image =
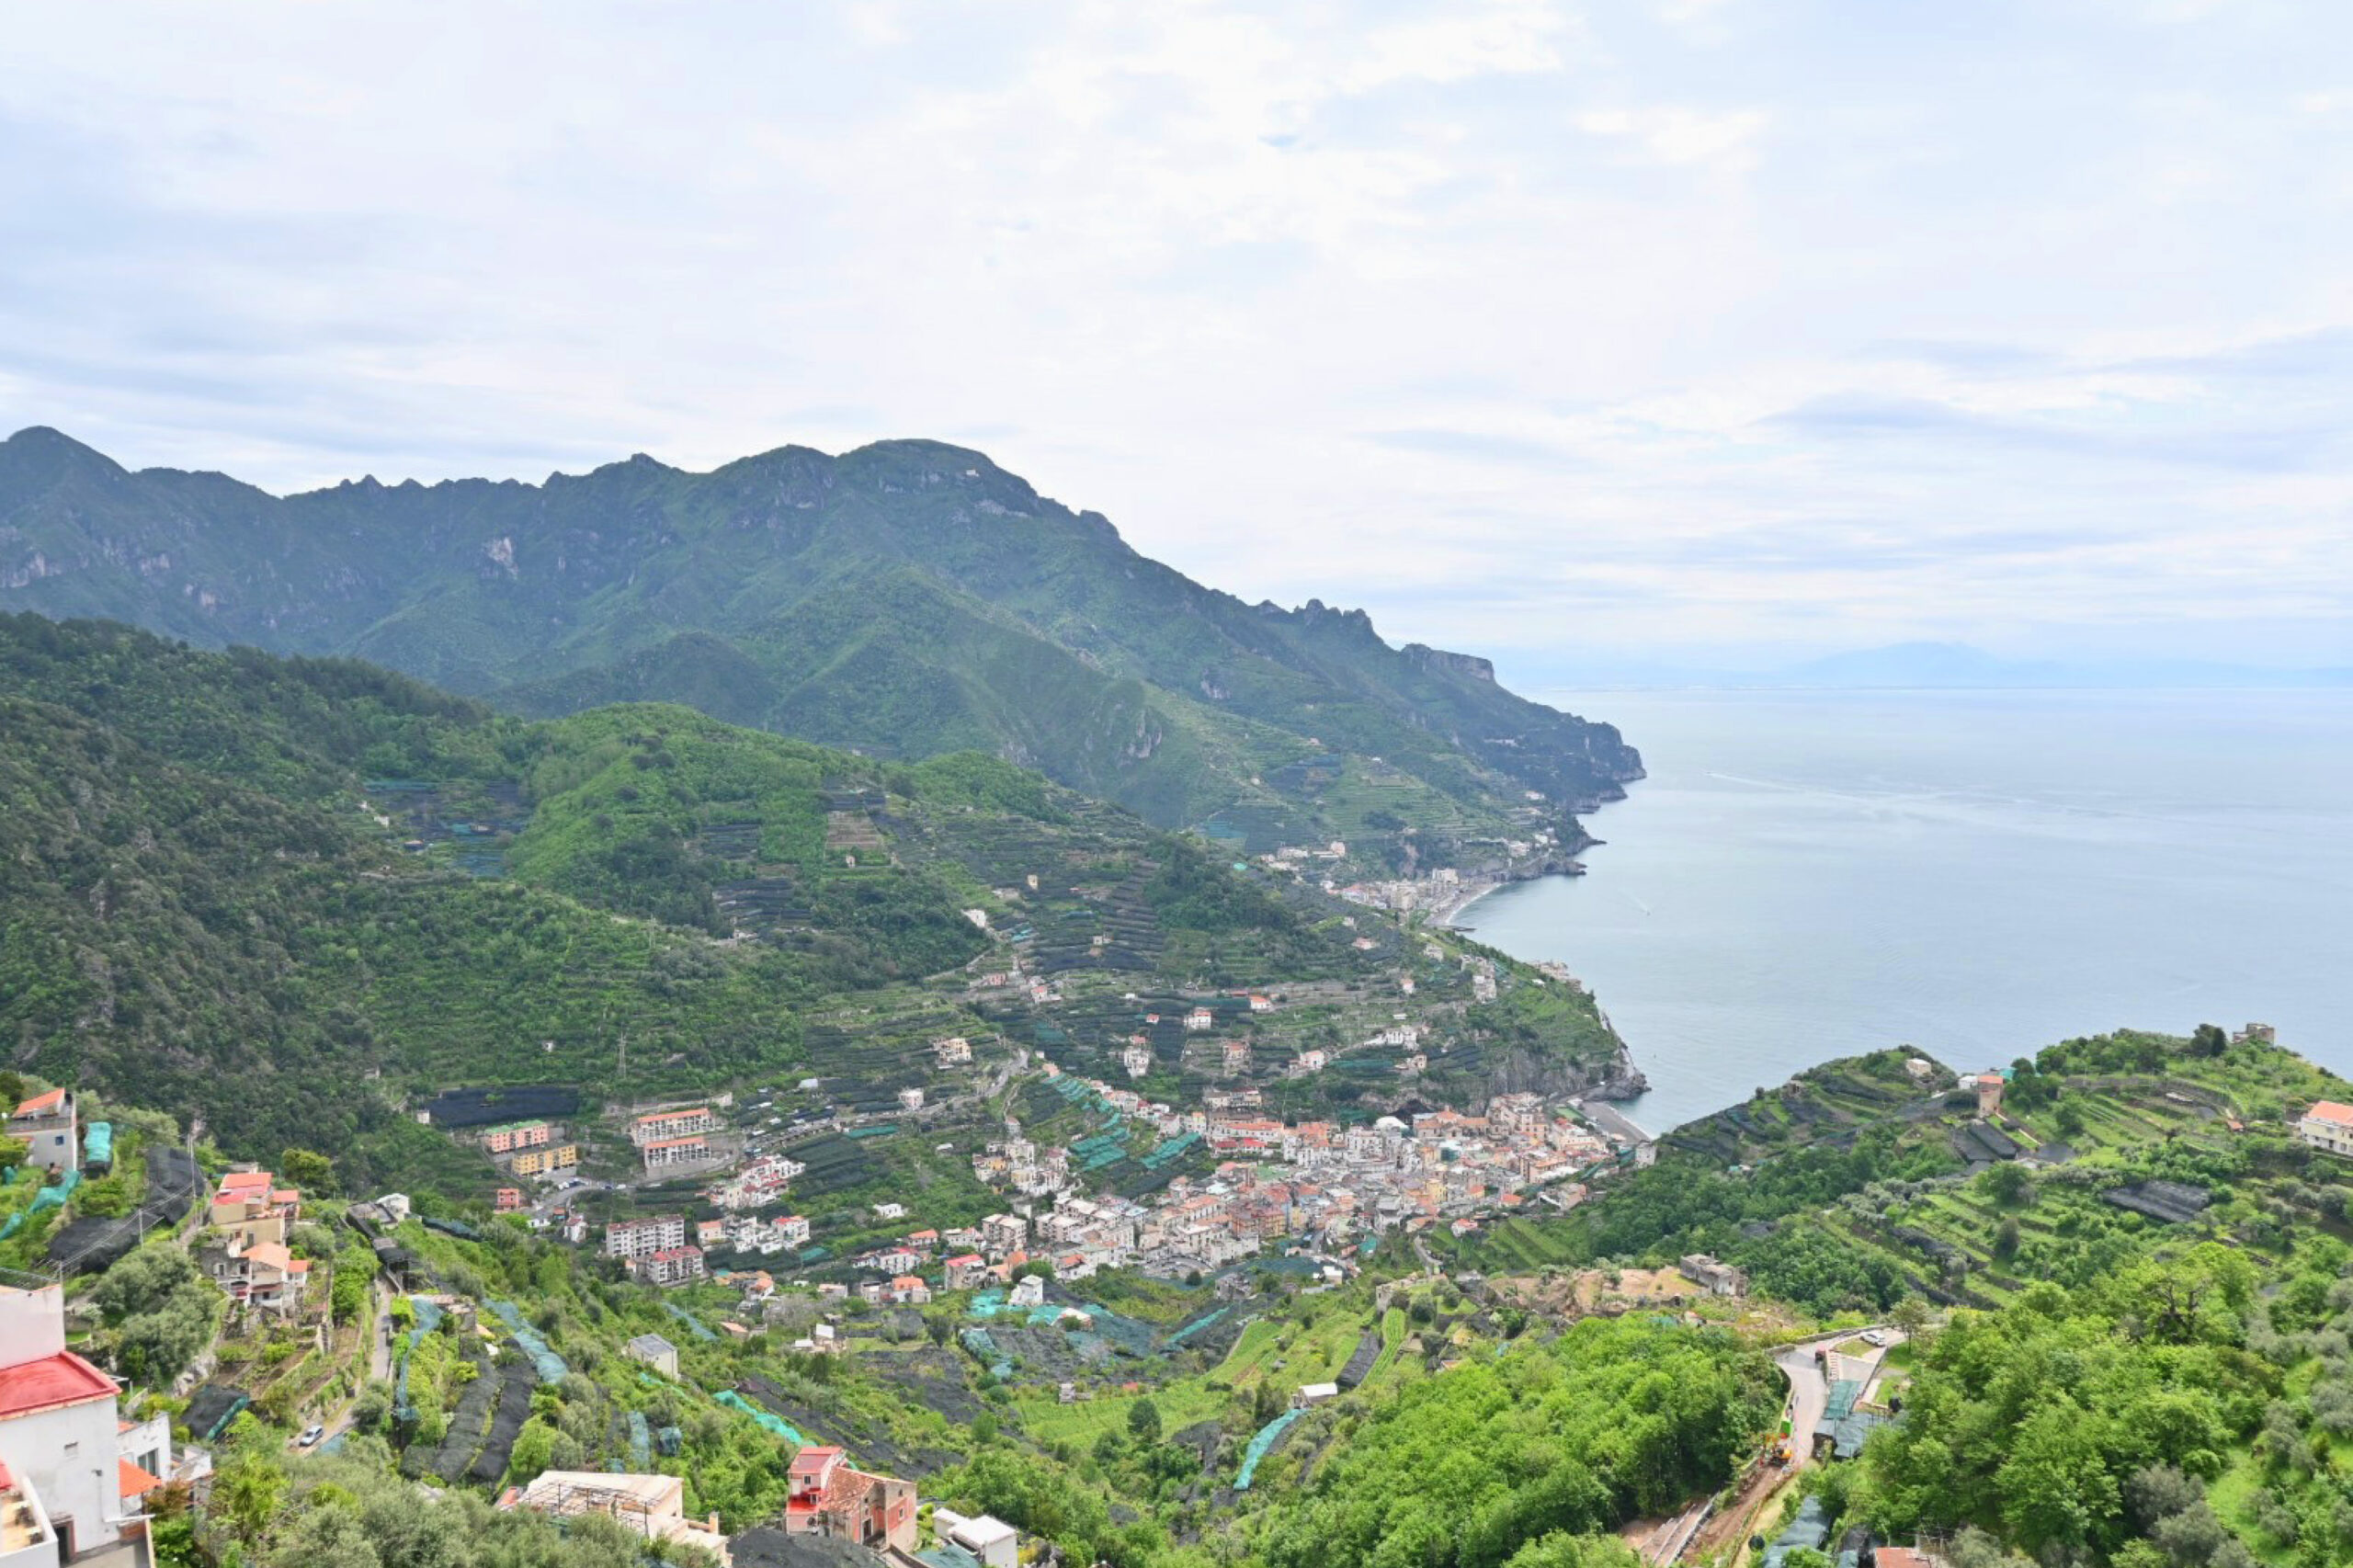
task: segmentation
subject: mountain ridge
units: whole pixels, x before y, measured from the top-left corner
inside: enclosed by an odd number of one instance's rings
[[[1382,641],[1363,610],[1246,602],[1137,553],[1101,513],[1065,507],[975,450],[928,440],[882,441],[835,456],[790,444],[695,474],[640,455],[533,485],[512,480],[353,481],[279,497],[217,472],[127,468],[58,431],[37,426],[0,442],[0,607],[122,620],[205,645],[358,656],[537,717],[630,699],[723,705],[730,720],[891,756],[981,746],[1175,827],[1235,812],[1275,838],[1383,840],[1388,858],[1428,865],[1460,856],[1446,846],[1527,839],[1540,829],[1581,843],[1574,817],[1641,776],[1640,757],[1610,726],[1560,713],[1505,690],[1483,657]],[[1392,791],[1395,829],[1269,778],[1335,774],[1334,782]]]

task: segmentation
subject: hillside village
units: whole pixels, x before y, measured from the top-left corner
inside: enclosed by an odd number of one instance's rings
[[[1051,1460],[1072,1435],[1210,1415],[1221,1433],[1197,1458],[1240,1500],[1314,1451],[1313,1418],[1460,1367],[1477,1346],[1638,1314],[1782,1343],[1793,1404],[1720,1506],[1643,1526],[1644,1561],[1702,1561],[1822,1468],[1859,1464],[1872,1433],[1900,1423],[1920,1312],[1888,1320],[1791,1306],[1791,1281],[1769,1248],[1743,1264],[1692,1247],[1647,1267],[1515,1268],[1509,1259],[1591,1215],[1620,1224],[1702,1170],[1802,1161],[1847,1130],[1893,1131],[1940,1176],[1896,1224],[1824,1216],[1858,1238],[1920,1236],[1920,1290],[1995,1312],[2018,1290],[2001,1250],[2058,1245],[2074,1221],[2011,1243],[1983,1239],[1998,1166],[2026,1172],[2054,1214],[2083,1199],[2161,1238],[2246,1222],[2216,1180],[2135,1179],[2160,1132],[2224,1157],[2250,1138],[2324,1162],[2307,1179],[2353,1178],[2353,1095],[2296,1101],[2268,1133],[2243,1074],[2177,1061],[2165,1077],[2118,1075],[2131,1053],[2072,1041],[2032,1064],[1961,1076],[1903,1052],[1833,1067],[1656,1143],[1628,1143],[1531,1092],[1345,1127],[1267,1117],[1246,1089],[1181,1113],[1125,1086],[1008,1057],[1003,1101],[1061,1105],[1074,1130],[1135,1121],[1209,1162],[1137,1199],[1093,1184],[1094,1131],[1046,1141],[998,1123],[961,1156],[970,1188],[903,1187],[848,1214],[800,1189],[810,1169],[767,1142],[774,1093],[585,1115],[546,1088],[437,1099],[440,1113],[486,1119],[440,1130],[501,1164],[516,1185],[455,1208],[433,1196],[319,1197],[333,1165],[299,1150],[277,1171],[210,1155],[183,1181],[189,1147],[167,1120],[57,1085],[26,1092],[6,1122],[18,1168],[0,1240],[26,1267],[0,1278],[0,1456],[17,1551],[152,1558],[154,1530],[275,1451],[331,1464],[389,1438],[400,1474],[472,1485],[507,1515],[605,1521],[726,1564],[813,1563],[807,1543],[850,1541],[903,1568],[1015,1564],[1054,1556],[1054,1528],[1009,1502],[959,1506],[958,1421],[1006,1423]],[[695,1178],[693,1209],[654,1212],[643,1192],[590,1220],[580,1170],[683,1137],[716,1142],[727,1156]],[[1794,1551],[1835,1517],[1810,1502],[1774,1534]],[[943,1036],[934,1065],[968,1072],[996,1048]],[[2287,1062],[2257,1024],[2208,1048]],[[713,1482],[722,1450],[770,1456],[733,1490]],[[835,1254],[818,1231],[879,1238]],[[112,1463],[60,1467],[63,1444]],[[127,1388],[83,1352],[111,1357]]]

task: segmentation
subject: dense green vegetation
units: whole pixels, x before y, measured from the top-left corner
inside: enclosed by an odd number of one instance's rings
[[[1255,1555],[1275,1568],[1347,1562],[1392,1568],[1489,1568],[1620,1561],[1581,1545],[1574,1554],[1561,1538],[1591,1537],[1640,1515],[1663,1513],[1732,1479],[1780,1406],[1779,1379],[1763,1357],[1725,1335],[1633,1321],[1583,1323],[1549,1346],[1522,1346],[1406,1387],[1360,1417],[1341,1416],[1328,1435],[1329,1449],[1303,1482],[1246,1524]]]
[[[228,1146],[267,1156],[291,1142],[337,1147],[355,1183],[399,1165],[393,1150],[415,1142],[391,1096],[455,1080],[593,1082],[614,1093],[694,1087],[800,1062],[807,1010],[846,994],[954,969],[988,942],[961,910],[992,901],[973,865],[1003,877],[1001,841],[1024,845],[1016,864],[1048,869],[1064,857],[1135,881],[1143,911],[1176,934],[1310,966],[1337,964],[1344,947],[1193,847],[984,756],[890,765],[728,726],[685,709],[636,706],[527,724],[355,664],[196,652],[118,628],[0,617],[0,854],[16,871],[0,890],[0,1028],[19,1063],[55,1081],[135,1086],[152,1104],[202,1117]],[[722,893],[739,885],[770,890],[745,914],[721,908]],[[715,941],[749,917],[759,940]],[[1199,951],[1179,941],[1166,961],[1191,968]],[[630,1041],[631,1078],[608,1070]]]
[[[54,431],[31,428],[0,443],[0,509],[12,528],[1,574],[40,558],[0,602],[57,617],[110,616],[209,646],[244,642],[284,653],[355,654],[542,716],[624,700],[681,702],[732,722],[910,759],[968,749],[1012,757],[1167,827],[1197,823],[1225,808],[1302,844],[1348,833],[1400,848],[1406,822],[1419,824],[1423,863],[1539,820],[1574,834],[1567,812],[1639,775],[1639,760],[1615,733],[1512,696],[1481,660],[1382,642],[1361,612],[1245,605],[1138,556],[1099,516],[1071,512],[974,452],[921,440],[881,443],[837,458],[791,447],[694,475],[641,458],[534,486],[467,481],[387,489],[371,482],[278,499],[215,474],[126,471]],[[1371,806],[1318,770],[1327,761],[1377,785]],[[415,776],[370,762],[373,777]]]

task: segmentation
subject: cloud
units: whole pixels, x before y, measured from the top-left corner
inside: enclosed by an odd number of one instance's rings
[[[966,440],[1071,503],[1104,510],[1137,546],[1243,597],[1366,603],[1387,633],[1466,646],[1841,643],[2042,627],[2226,658],[2251,619],[2285,657],[2353,662],[2353,303],[2336,260],[2353,249],[2353,152],[2340,133],[2353,12],[2307,7],[2291,28],[2235,6],[2181,19],[2133,6],[1951,15],[1751,0],[1606,7],[1526,0],[1116,6],[1108,0],[654,9],[602,0],[482,8],[254,0],[191,29],[160,0],[43,10],[0,53],[0,425],[55,424],[129,461],[225,469],[281,490],[347,477],[540,476],[641,450],[694,468],[796,440],[832,449],[917,433]]]
[[[1754,111],[1711,113],[1680,107],[1663,107],[1640,109],[1611,108],[1586,110],[1575,119],[1578,128],[1592,136],[1627,141],[1640,146],[1651,158],[1666,165],[1698,165],[1735,171],[1752,167],[1756,158],[1752,143],[1768,124],[1767,115]]]

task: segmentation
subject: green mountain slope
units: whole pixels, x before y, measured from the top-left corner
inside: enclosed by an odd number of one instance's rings
[[[555,1082],[615,1095],[702,1089],[798,1068],[881,1096],[928,1082],[933,1034],[1016,1028],[1093,1066],[1142,992],[1178,1001],[1203,987],[1316,982],[1365,1015],[1390,1017],[1405,934],[1300,883],[1236,872],[1188,841],[982,753],[888,763],[733,725],[678,705],[623,704],[541,722],[519,720],[355,661],[199,651],[117,625],[0,617],[0,1064],[203,1116],[226,1145],[264,1153],[335,1131],[341,1148],[392,1135],[401,1097],[457,1084]],[[1500,1005],[1468,1009],[1426,959],[1429,983],[1416,1014],[1461,1047],[1432,1077],[1473,1095],[1487,1079],[1544,1072],[1588,1084],[1624,1074],[1623,1051],[1590,1003],[1505,966]],[[987,986],[966,965],[1051,977],[1051,998]]]
[[[1395,815],[1423,829],[1415,860],[1477,860],[1493,841],[1548,829],[1576,844],[1573,811],[1615,795],[1641,764],[1614,731],[1514,697],[1478,658],[1383,643],[1361,612],[1245,605],[1136,554],[1100,515],[1070,511],[973,452],[924,440],[885,442],[836,457],[790,447],[695,475],[640,458],[544,483],[352,483],[281,499],[218,474],[128,470],[53,431],[34,427],[0,443],[0,607],[121,619],[204,645],[357,655],[543,717],[616,700],[679,700],[731,721],[908,758],[970,747],[994,752],[1172,826],[1230,812],[1260,837],[1392,836],[1402,830],[1335,814],[1324,794],[1333,765],[1375,766],[1409,784]]]

